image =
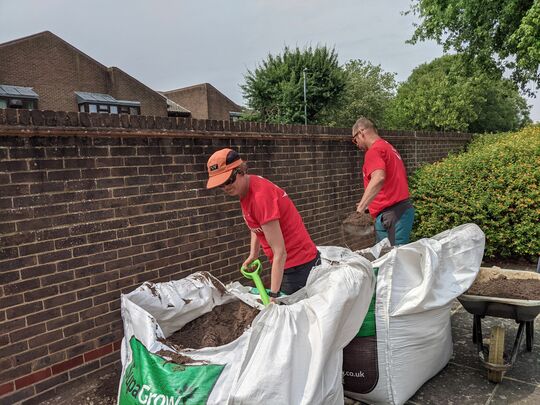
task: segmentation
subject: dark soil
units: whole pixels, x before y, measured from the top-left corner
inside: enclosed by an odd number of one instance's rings
[[[207,313],[184,326],[184,327],[167,338],[167,342],[179,348],[186,348],[197,349],[205,347],[214,347],[224,345],[235,340],[243,334],[245,330],[249,328],[253,320],[258,315],[259,310],[251,307],[241,301],[235,301],[231,303],[215,307],[211,312]]]
[[[177,364],[187,364],[192,363],[195,361],[193,359],[187,356],[174,352],[167,350],[161,350],[155,353],[157,354],[157,355],[171,359],[170,361]],[[165,339],[165,343],[169,343],[166,341]]]
[[[540,279],[508,279],[505,275],[501,275],[495,279],[488,280],[481,282],[475,282],[465,294],[493,297],[527,300],[540,300]]]

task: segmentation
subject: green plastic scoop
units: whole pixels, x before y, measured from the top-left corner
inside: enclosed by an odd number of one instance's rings
[[[267,306],[270,302],[268,295],[259,275],[261,268],[261,263],[259,259],[257,259],[250,263],[248,267],[255,270],[249,271],[246,266],[242,266],[240,270],[243,275],[248,279],[253,280],[259,292],[263,305]]]

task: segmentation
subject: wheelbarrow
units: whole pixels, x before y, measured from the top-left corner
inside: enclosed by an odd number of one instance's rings
[[[533,348],[534,330],[534,321],[540,312],[540,300],[534,300],[503,298],[492,296],[471,295],[466,293],[457,298],[466,310],[473,315],[472,339],[477,348],[479,357],[484,366],[488,371],[488,380],[495,383],[500,383],[505,372],[509,370],[515,362],[524,337],[526,341],[526,350],[531,352]],[[485,346],[483,341],[481,320],[487,316],[509,319],[513,319],[519,326],[511,352],[505,355],[504,351],[505,343],[505,331],[504,326],[500,325],[493,326],[490,331],[489,344],[489,351]],[[540,274],[533,272],[501,269],[497,268],[481,268],[475,283],[481,283],[491,279],[503,276],[507,279],[513,279],[525,283],[532,279],[540,279]]]

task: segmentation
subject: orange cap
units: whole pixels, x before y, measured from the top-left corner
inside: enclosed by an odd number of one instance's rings
[[[224,148],[214,153],[209,159],[207,163],[207,167],[209,178],[207,184],[208,189],[214,188],[219,186],[227,181],[231,175],[233,169],[241,165],[243,162],[238,153],[234,150],[228,148]]]

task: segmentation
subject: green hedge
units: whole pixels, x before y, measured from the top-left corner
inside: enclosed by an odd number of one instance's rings
[[[505,257],[516,256],[534,258],[540,254],[540,126],[530,126],[518,132],[495,135],[482,135],[474,139],[466,152],[452,156],[440,162],[422,167],[411,177],[411,192],[416,210],[415,226],[412,238],[428,237],[460,224],[471,222],[477,224],[486,234],[485,257]]]

